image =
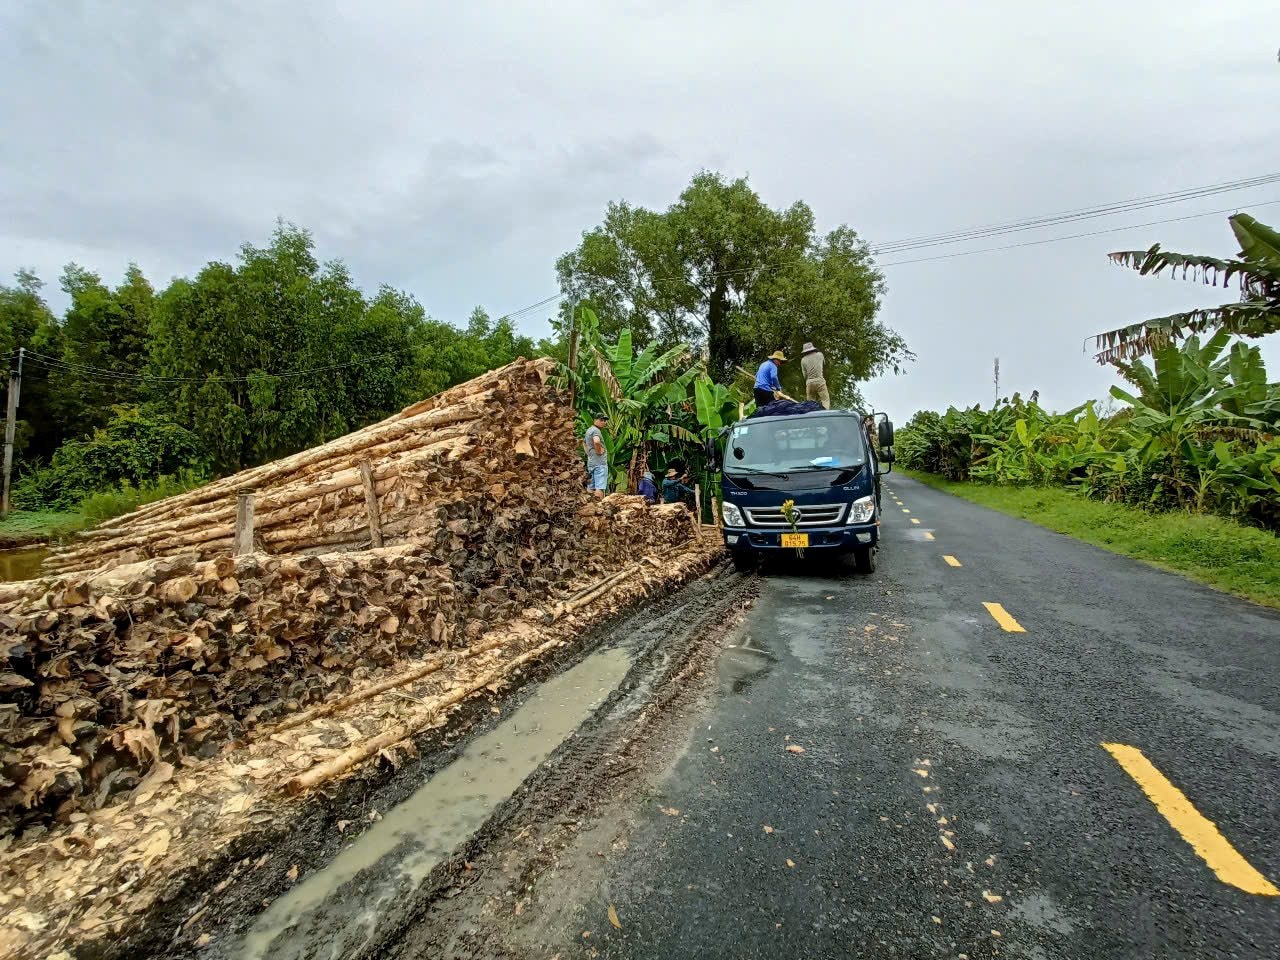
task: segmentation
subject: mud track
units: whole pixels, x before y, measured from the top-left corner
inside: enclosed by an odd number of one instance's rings
[[[438,864],[418,887],[381,911],[374,938],[344,943],[341,928],[361,908],[373,886],[387,879],[367,870],[342,887],[331,930],[314,935],[314,942],[289,942],[290,957],[391,957],[430,948],[436,956],[491,956],[491,945],[483,948],[463,914],[490,896],[500,896],[513,880],[497,863],[518,863],[522,876],[531,876],[554,861],[554,848],[572,836],[578,818],[601,796],[619,791],[619,778],[653,759],[650,747],[702,685],[703,669],[738,610],[751,599],[750,581],[721,567],[681,589],[601,626],[562,655],[525,672],[518,687],[505,693],[501,705],[506,715],[526,700],[541,682],[572,667],[599,650],[625,645],[634,655],[625,679],[577,731],[550,756],[462,847]],[[414,742],[418,756],[394,769],[385,763],[308,799],[287,831],[269,826],[242,839],[230,857],[177,883],[168,900],[145,919],[144,933],[76,953],[85,960],[161,957],[235,960],[244,935],[264,909],[300,880],[331,862],[356,836],[459,756],[467,744],[501,722],[485,698],[471,698],[445,730],[431,730]],[[213,939],[201,946],[193,944],[192,929],[216,930]]]

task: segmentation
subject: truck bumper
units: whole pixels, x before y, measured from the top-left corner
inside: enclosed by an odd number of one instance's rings
[[[879,526],[874,521],[866,524],[827,528],[802,528],[799,532],[809,534],[809,545],[804,549],[834,553],[846,553],[875,546],[879,538]],[[731,550],[769,552],[794,552],[795,548],[781,546],[781,535],[792,531],[772,529],[766,531],[755,528],[738,528],[724,527],[723,534],[726,546]]]

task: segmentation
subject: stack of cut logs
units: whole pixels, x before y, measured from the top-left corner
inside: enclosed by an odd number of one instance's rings
[[[489,630],[520,615],[551,616],[559,603],[644,557],[660,558],[686,545],[695,531],[691,515],[679,505],[650,508],[637,496],[587,500],[569,411],[545,384],[546,362],[518,362],[341,440],[146,507],[56,554],[49,578],[0,586],[0,835],[105,803],[134,787],[155,760],[208,756],[258,723],[342,694],[377,667],[442,648],[465,648]],[[254,493],[253,549],[236,553],[235,502],[247,488]]]
[[[550,395],[545,383],[552,361],[520,361],[445,392],[381,422],[320,446],[144,507],[85,534],[46,561],[52,572],[71,572],[178,553],[193,553],[202,558],[257,550],[272,554],[357,549],[432,538],[442,545],[476,522],[502,522],[508,512],[554,499],[556,493],[581,488],[581,468],[575,453],[572,411]]]

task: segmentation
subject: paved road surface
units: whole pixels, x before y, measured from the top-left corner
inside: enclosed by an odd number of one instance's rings
[[[584,883],[565,870],[539,880],[530,911],[574,902],[573,922],[547,934],[545,955],[633,958],[876,957],[1280,957],[1280,896],[1264,895],[1280,873],[1280,615],[893,476],[888,481],[881,570],[871,579],[820,569],[767,575],[737,644],[720,655],[718,688],[687,733],[687,742],[619,829],[600,879]],[[608,905],[615,905],[621,931],[606,922]]]

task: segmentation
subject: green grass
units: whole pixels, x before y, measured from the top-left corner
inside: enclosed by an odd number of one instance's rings
[[[905,474],[932,487],[1121,554],[1185,575],[1219,590],[1275,608],[1280,608],[1280,538],[1266,531],[1214,516],[1148,512],[1131,506],[1087,499],[1063,488],[1017,487],[951,482],[930,474],[904,469]]]
[[[19,544],[54,539],[82,528],[87,524],[86,518],[78,513],[50,511],[32,511],[12,510],[8,517],[0,521],[0,544]]]

